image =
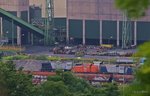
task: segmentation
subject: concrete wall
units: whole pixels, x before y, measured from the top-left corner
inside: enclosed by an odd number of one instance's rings
[[[57,18],[62,18],[66,17],[66,9],[67,11],[66,6],[66,0],[54,0],[54,17]]]

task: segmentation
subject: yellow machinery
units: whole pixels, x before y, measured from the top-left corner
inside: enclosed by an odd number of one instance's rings
[[[107,48],[112,48],[114,46],[111,44],[102,44],[99,46]]]
[[[20,46],[0,46],[0,51],[14,51],[19,52],[20,50],[20,52],[25,50],[25,48]]]

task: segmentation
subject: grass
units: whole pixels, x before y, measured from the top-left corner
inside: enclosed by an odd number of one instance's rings
[[[99,61],[110,62],[111,63],[117,61],[114,59],[108,59],[110,60],[106,59],[101,59],[87,58],[81,58],[83,57],[79,58],[75,57],[76,58],[69,58],[54,56],[50,56],[50,57],[46,55],[25,55],[19,54],[21,55],[7,56],[3,57],[2,60],[30,60],[28,59],[35,60],[43,60],[56,61],[60,61],[60,60],[64,61],[68,61],[81,62],[88,62]]]

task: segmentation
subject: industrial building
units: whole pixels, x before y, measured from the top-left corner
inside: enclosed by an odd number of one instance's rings
[[[124,13],[119,10],[115,7],[114,0],[62,0],[61,2],[58,0],[54,0],[54,7],[55,11],[54,17],[55,17],[54,21],[56,26],[61,28],[66,26],[66,41],[71,43],[78,44],[92,44],[96,45],[103,44],[112,44],[115,46],[122,46],[123,36],[122,31],[123,33],[123,24],[126,19],[124,16]],[[146,16],[142,17],[141,19],[135,20],[130,20],[129,25],[130,23],[130,27],[127,31],[131,33],[126,35],[131,38],[130,39],[131,45],[135,45],[140,44],[146,41],[150,40],[149,35],[150,37],[149,28],[150,21],[149,23],[150,17],[150,10],[148,10]]]
[[[148,10],[146,16],[140,19],[136,20],[129,20],[126,16],[125,12],[122,12],[117,9],[114,4],[114,0],[58,0],[51,0],[53,1],[54,11],[54,17],[52,18],[54,21],[54,25],[53,29],[55,36],[55,40],[59,42],[64,41],[68,43],[79,44],[99,45],[100,44],[112,44],[115,46],[122,46],[124,42],[125,43],[129,43],[131,45],[137,45],[149,40],[150,40],[150,31],[149,33],[150,27],[150,10]],[[46,34],[42,31],[43,25],[47,14],[46,3],[47,0],[1,0],[0,3],[0,8],[1,8],[14,15],[19,17],[24,20],[33,25],[35,25],[33,26],[27,24],[21,23],[17,24],[19,23],[16,21],[12,22],[13,20],[9,18],[5,18],[4,14],[0,13],[1,19],[1,37],[3,36],[8,37],[8,39],[11,43],[24,44],[39,44],[40,39],[41,40],[40,36],[44,34]],[[37,29],[33,27],[35,26],[37,27],[42,30]],[[15,25],[12,24],[14,23]],[[22,26],[20,27],[17,26]]]
[[[77,41],[83,44],[112,44],[116,46],[122,46],[123,33],[122,35],[123,30],[123,24],[126,19],[124,16],[125,14],[117,9],[115,6],[114,1],[116,0],[67,0],[67,39],[69,42],[70,37],[75,39],[73,40],[76,41]],[[140,44],[146,41],[150,40],[150,21],[150,10],[148,10],[146,16],[138,20],[130,20],[130,29],[126,30],[131,32],[127,36],[132,40],[130,40],[132,45],[135,45]]]
[[[66,40],[66,10],[67,12],[66,7],[66,0],[61,0],[61,3],[60,0],[50,0],[53,1],[54,11],[54,18],[53,16],[54,24],[54,32],[55,30],[54,34],[56,42],[62,42],[62,40],[65,44]],[[31,23],[40,23],[45,20],[43,19],[46,18],[46,1],[48,0],[29,0],[30,9],[33,9],[31,10],[30,11],[30,19]]]
[[[61,37],[63,40],[64,41],[66,35],[65,32],[66,34],[65,28],[66,30],[66,15],[64,15],[66,10],[64,8],[63,10],[65,11],[59,11],[57,10],[62,9],[63,6],[66,6],[62,4],[66,4],[67,3],[60,4],[62,5],[57,8],[58,7],[55,7],[55,18],[54,18],[53,14],[54,15],[52,8],[48,8],[49,6],[49,4],[51,4],[50,7],[55,5],[56,6],[57,6],[59,0],[12,0],[14,1],[6,0],[1,0],[0,3],[0,15],[1,21],[0,26],[1,24],[0,31],[1,29],[0,33],[1,41],[8,41],[8,43],[13,45],[30,44],[38,44],[43,43],[44,40],[48,41],[49,38],[52,38],[47,31],[56,29],[55,30],[56,32],[55,37],[56,35],[56,39]],[[54,29],[50,28],[52,24],[51,23],[51,22],[45,20],[51,20],[52,22],[56,17],[55,24],[55,28]],[[49,17],[49,12],[51,15],[51,17]],[[61,35],[59,32],[56,31],[61,31]],[[48,26],[46,30],[45,26]],[[44,39],[43,37],[44,35]]]
[[[4,43],[15,45],[28,44],[32,44],[35,37],[42,37],[43,35],[43,31],[36,27],[35,27],[29,23],[29,18],[30,20],[29,13],[29,0],[1,0],[0,3],[0,16],[1,20],[0,26],[1,24],[0,30],[1,28],[0,33],[1,33],[0,36],[1,43],[6,42]],[[34,37],[33,35],[34,33]]]

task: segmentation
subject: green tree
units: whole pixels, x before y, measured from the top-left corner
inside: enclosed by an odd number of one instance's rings
[[[116,83],[108,83],[110,84],[106,84],[103,90],[104,90],[106,96],[119,96],[120,94],[119,89],[118,91],[118,87]]]
[[[0,92],[5,95],[1,95],[4,96],[32,96],[33,93],[32,80],[31,76],[23,73],[22,70],[20,70],[16,71],[15,68],[15,64],[14,66],[13,62],[0,62],[0,88],[1,91]]]
[[[129,17],[134,18],[138,18],[145,15],[145,11],[149,8],[150,2],[150,0],[115,0],[116,6],[123,11],[126,11]]]
[[[52,76],[48,77],[47,82],[42,83],[44,84],[38,85],[36,86],[32,85],[31,75],[25,74],[22,72],[22,68],[16,71],[15,68],[15,64],[14,66],[13,62],[1,62],[0,65],[0,95],[5,96],[109,96],[110,93],[115,94],[117,95],[112,95],[115,96],[120,96],[116,94],[116,91],[117,92],[115,87],[111,86],[111,85],[104,88],[96,88],[92,86],[86,81],[74,75],[73,73],[69,72],[57,71],[55,76]]]
[[[92,86],[86,81],[85,80],[78,77],[73,74],[74,73],[69,72],[57,71],[57,75],[56,76],[52,76],[48,77],[48,81],[43,84],[39,87],[40,89],[38,90],[41,90],[40,95],[35,95],[38,96],[109,96],[109,94],[115,94],[111,96],[119,96],[119,91],[115,91],[119,89],[113,86],[118,86],[116,85],[110,84],[110,86],[105,86],[105,88],[101,87],[102,88],[96,88]]]
[[[125,88],[125,92],[124,96],[150,96],[150,79],[149,81],[150,77],[150,49],[149,51],[150,46],[150,42],[147,42],[138,47],[138,51],[135,56],[138,57],[144,57],[146,58],[146,62],[137,69],[135,75],[136,79],[133,84],[130,85]],[[150,0],[116,0],[116,3],[117,7],[123,11],[126,11],[129,17],[134,18],[138,18],[142,16],[147,15],[145,13],[147,9],[148,9],[150,4]]]
[[[8,69],[5,67],[7,66],[3,66],[3,65],[0,61],[0,94],[3,96],[7,96],[8,94],[8,90],[6,86],[7,84],[5,81],[5,75],[3,71],[4,70]]]
[[[71,94],[68,90],[67,85],[66,87],[62,81],[55,82],[53,81],[48,81],[44,83],[41,87],[41,94],[45,94],[41,96],[73,96]]]
[[[150,77],[150,49],[149,51],[150,46],[150,42],[147,42],[138,47],[138,52],[134,55],[137,57],[143,57],[147,58],[145,63],[143,64],[145,65],[140,65],[136,70],[135,74],[136,80],[130,85],[125,88],[125,91],[124,96],[150,96],[150,79],[149,81]]]

